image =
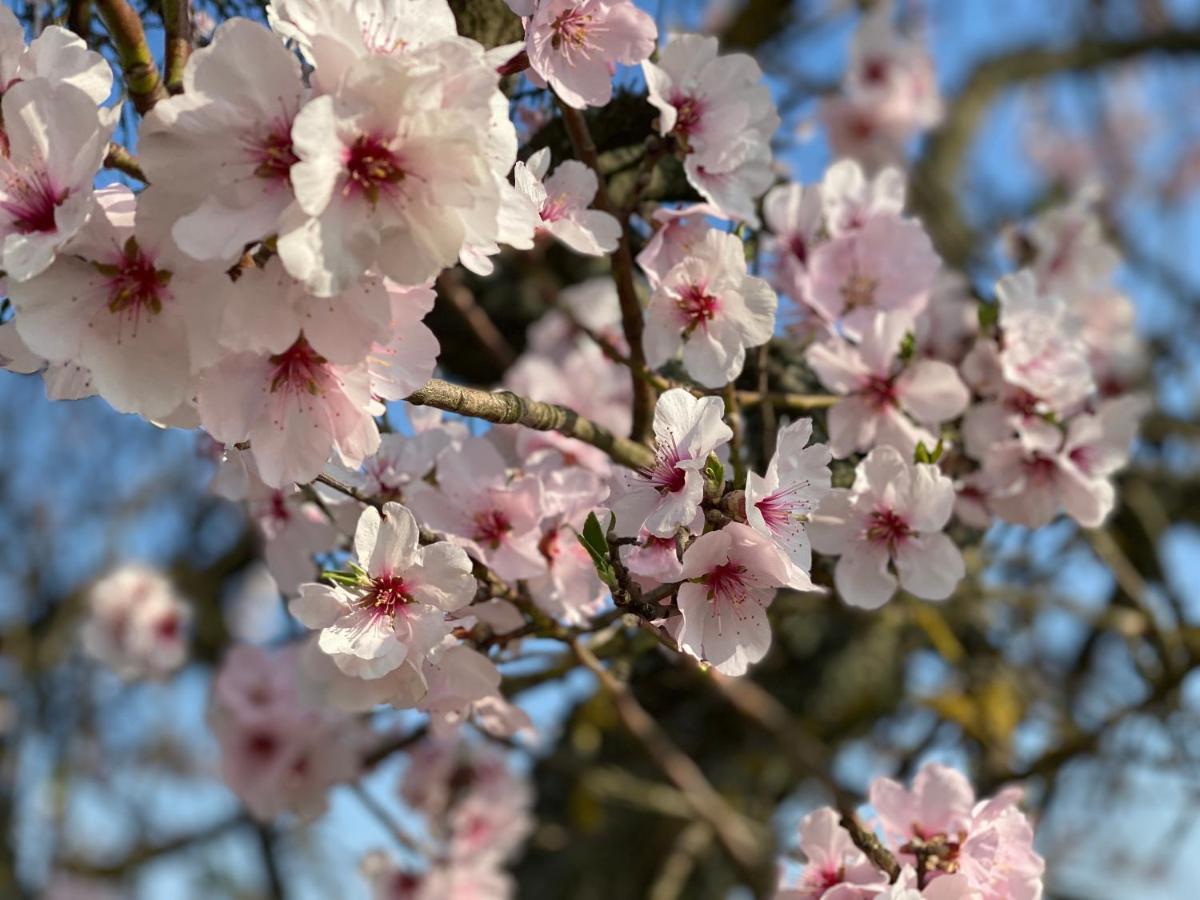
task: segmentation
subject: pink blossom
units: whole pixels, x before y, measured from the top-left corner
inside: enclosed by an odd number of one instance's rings
[[[88,220],[94,206],[92,184],[120,114],[120,105],[98,110],[92,97],[69,83],[54,84],[38,77],[8,87],[0,100],[0,119],[4,124],[0,137],[7,152],[0,153],[0,264],[12,285],[30,279],[49,267],[64,244],[73,238]]]
[[[925,359],[905,364],[897,358],[904,335],[910,328],[911,320],[903,314],[878,314],[864,324],[861,343],[856,346],[836,336],[811,346],[805,358],[827,388],[845,397],[828,410],[829,445],[835,457],[841,458],[882,445],[893,446],[903,454],[910,455],[919,440],[931,448],[940,423],[959,417],[971,398],[953,366],[940,361]]]
[[[707,202],[674,208],[658,207],[651,216],[652,223],[656,223],[655,231],[637,257],[637,262],[653,288],[657,288],[662,279],[677,265],[692,255],[697,247],[712,229],[707,217],[725,218],[720,210]]]
[[[386,329],[377,336],[367,361],[373,395],[383,400],[397,401],[405,398],[427,382],[433,373],[440,349],[437,339],[431,330],[423,321],[435,305],[436,295],[428,286],[402,288],[385,278],[382,283],[390,298],[390,319]]]
[[[672,135],[682,156],[689,183],[727,216],[759,226],[754,202],[772,183],[770,139],[780,121],[758,64],[748,54],[717,55],[718,39],[696,35],[673,36],[654,63],[643,61],[642,66],[649,90],[649,102],[659,110],[658,128],[661,135]]]
[[[872,177],[867,177],[858,163],[851,159],[837,161],[827,169],[820,187],[820,195],[827,229],[831,236],[837,237],[858,230],[874,217],[899,217],[903,210],[907,188],[905,177],[901,171],[895,168],[887,167]]]
[[[547,178],[550,161],[550,151],[544,148],[531,155],[527,163],[517,162],[514,169],[515,186],[537,212],[539,231],[550,234],[578,253],[597,256],[612,252],[616,248],[621,229],[619,222],[611,214],[587,208],[598,190],[597,176],[591,168],[576,160],[566,160]]]
[[[660,537],[649,532],[644,528],[639,531],[636,544],[625,544],[620,547],[619,553],[621,561],[632,574],[641,580],[656,583],[674,583],[682,580],[682,563],[679,557],[679,543],[676,537]]]
[[[527,334],[527,351],[562,363],[576,348],[596,346],[594,341],[580,330],[580,325],[595,335],[602,337],[623,353],[628,351],[621,325],[621,314],[615,285],[611,277],[605,276],[588,280],[562,289],[556,299],[555,306],[529,327]]]
[[[306,95],[298,61],[275,34],[249,19],[235,18],[221,24],[211,44],[192,53],[184,70],[184,92],[157,103],[142,121],[138,144],[139,159],[155,189],[154,196],[174,221],[169,230],[181,249],[197,259],[232,262],[238,258],[246,245],[276,233],[283,213],[294,203],[289,172],[297,159],[292,140],[292,126]],[[250,63],[255,67],[255,78],[247,80],[231,75]]]
[[[694,249],[694,254],[675,266],[662,280],[649,301],[646,313],[645,349],[648,365],[655,369],[672,359],[682,349],[683,363],[689,375],[706,387],[716,388],[734,380],[744,367],[746,349],[767,342],[774,331],[777,296],[766,281],[747,273],[744,247],[739,237],[712,229]]]
[[[898,585],[918,597],[937,601],[947,598],[966,572],[960,551],[942,531],[952,512],[955,496],[953,483],[932,464],[910,464],[895,448],[884,446],[875,449],[859,464],[852,489],[832,489],[808,527],[813,547],[822,554],[841,556],[835,568],[835,586],[848,604],[874,610],[888,601]]]
[[[577,109],[608,104],[612,95],[612,77],[617,63],[635,65],[647,59],[655,49],[657,30],[654,19],[629,0],[541,0],[526,22],[526,48],[532,70],[544,83],[548,83],[565,103]]]
[[[98,392],[116,409],[155,418],[167,416],[190,397],[192,354],[196,333],[189,326],[228,282],[221,271],[207,271],[177,252],[154,217],[150,217],[128,188],[114,185],[97,193],[98,207],[72,244],[72,254],[62,255],[37,276],[10,284],[19,333],[31,349],[55,363],[76,362],[88,369]]]
[[[978,304],[972,296],[965,277],[955,272],[943,270],[939,275],[924,313],[916,318],[914,325],[915,349],[918,354],[954,364],[961,362],[971,348],[979,332]]]
[[[851,48],[851,62],[846,78],[846,91],[850,96],[864,99],[880,110],[881,117],[894,131],[913,132],[935,126],[942,118],[942,108],[931,58],[922,46],[898,33],[893,23],[891,4],[883,2],[862,19]]]
[[[384,410],[371,397],[371,380],[367,365],[335,366],[315,351],[303,335],[281,354],[233,353],[200,374],[197,386],[198,409],[203,425],[215,439],[228,445],[248,440],[263,481],[272,486],[309,482],[321,472],[334,450],[345,464],[356,466],[379,448],[379,433],[373,417]]]
[[[811,568],[811,548],[805,524],[830,489],[831,474],[829,469],[830,451],[824,444],[808,445],[812,432],[812,420],[806,418],[795,421],[779,431],[775,452],[764,476],[748,472],[745,493],[746,519],[749,526],[773,541],[788,560],[793,572],[788,586],[798,589],[815,590],[808,573]]]
[[[786,586],[792,578],[786,559],[776,548],[773,542],[747,526],[735,522],[697,538],[683,554],[682,576],[686,581],[679,589],[677,600],[682,618],[677,637],[682,650],[710,664],[724,675],[744,675],[750,665],[764,657],[771,643],[771,633],[766,611],[779,587]]]
[[[915,869],[911,866],[904,866],[896,882],[887,886],[881,893],[874,895],[880,900],[982,900],[982,895],[971,887],[970,883],[964,876],[955,874],[943,875],[934,879],[922,888]]]
[[[103,103],[110,96],[113,80],[112,69],[101,55],[89,49],[82,39],[65,28],[48,24],[26,47],[24,27],[9,7],[0,7],[0,94],[21,81],[40,79],[54,86],[65,84],[83,91],[96,104]]]
[[[799,848],[807,861],[799,884],[779,889],[774,900],[866,900],[877,895],[878,891],[887,883],[886,875],[875,868],[839,823],[839,814],[831,808],[821,808],[805,816],[799,827]]]
[[[598,577],[592,560],[577,538],[587,516],[607,498],[608,490],[594,473],[580,468],[555,468],[542,477],[547,517],[543,523],[539,549],[546,561],[546,573],[528,581],[529,591],[535,603],[547,614],[569,625],[584,625],[599,609],[609,593]]]
[[[765,196],[763,204],[766,225],[771,234],[765,246],[774,259],[772,282],[776,289],[791,296],[796,302],[806,302],[808,288],[808,263],[822,226],[822,196],[820,188],[794,183],[773,187]]]
[[[113,570],[94,583],[87,592],[88,615],[83,631],[83,646],[89,656],[111,668],[124,679],[163,678],[186,662],[189,624],[192,617],[191,609],[164,575],[143,565],[125,564]]]
[[[618,534],[636,535],[643,527],[653,535],[672,538],[679,527],[689,525],[699,514],[704,488],[704,469],[709,455],[730,440],[733,432],[723,420],[724,402],[718,397],[697,398],[684,389],[674,388],[661,394],[656,405],[653,428],[655,439],[655,462],[645,470],[634,474],[621,469],[615,484],[612,504]]]
[[[502,579],[533,578],[546,572],[546,562],[538,546],[541,536],[539,525],[546,513],[541,482],[534,475],[520,475],[510,478],[505,462],[493,445],[481,437],[463,441],[461,448],[445,452],[438,461],[436,488],[423,483],[413,484],[408,498],[413,509],[429,527],[447,534],[448,538],[463,547],[473,557],[493,569]]]
[[[258,821],[268,821],[288,810],[309,821],[325,810],[330,787],[358,776],[366,736],[359,725],[341,712],[308,704],[295,692],[297,657],[295,648],[270,653],[260,648],[239,644],[225,656],[214,683],[209,722],[221,745],[221,769],[224,779]]]
[[[432,472],[441,453],[448,448],[459,444],[466,435],[465,431],[447,426],[421,430],[410,436],[398,433],[382,434],[379,450],[364,461],[361,471],[346,471],[345,476],[347,481],[368,496],[384,500],[402,500],[406,486],[425,477]]]
[[[277,248],[286,268],[318,297],[338,294],[373,266],[403,286],[423,284],[456,260],[467,239],[477,243],[496,234],[501,191],[491,167],[489,132],[497,76],[473,41],[443,41],[397,56],[367,56],[348,66],[334,94],[315,97],[298,114],[292,128],[293,149],[299,161],[289,171],[299,210],[284,220]]]
[[[386,503],[382,514],[371,506],[363,512],[355,532],[355,558],[360,574],[354,584],[306,584],[288,608],[308,627],[321,630],[319,646],[348,674],[370,679],[384,676],[410,657],[421,657],[450,630],[443,615],[466,606],[474,597],[476,586],[465,551],[444,541],[420,546],[417,522],[407,508],[396,503]]]
[[[822,243],[815,250],[809,267],[810,303],[829,323],[841,322],[844,331],[851,337],[859,336],[876,312],[903,312],[915,317],[924,310],[938,273],[940,262],[925,231],[918,223],[887,215],[871,217],[860,229]]]

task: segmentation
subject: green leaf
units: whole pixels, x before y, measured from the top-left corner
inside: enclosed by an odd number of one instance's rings
[[[907,332],[901,342],[899,350],[899,358],[903,361],[907,361],[911,359],[915,352],[915,334],[912,332]]]
[[[991,303],[979,303],[977,312],[980,331],[989,332],[997,325],[1000,311],[998,303],[993,302]]]
[[[929,451],[923,441],[919,441],[914,451],[914,463],[931,463],[932,461]]]
[[[603,582],[611,588],[616,586],[616,572],[609,558],[607,538],[594,512],[588,515],[582,532],[576,532],[577,538],[592,559],[598,575]]]
[[[711,484],[717,487],[724,485],[725,481],[725,476],[724,467],[716,455],[710,454],[705,464],[704,471],[705,479]]]

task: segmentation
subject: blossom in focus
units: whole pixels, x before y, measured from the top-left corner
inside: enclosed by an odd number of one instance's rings
[[[748,525],[774,542],[787,558],[793,571],[789,586],[796,589],[814,589],[808,573],[811,568],[811,547],[805,525],[830,488],[831,476],[829,467],[830,449],[823,444],[808,446],[812,433],[812,420],[806,418],[795,421],[779,431],[775,452],[768,465],[765,476],[748,472],[745,493],[746,520]]]
[[[903,363],[898,359],[902,340],[911,327],[911,318],[899,313],[878,314],[864,326],[861,343],[854,345],[836,336],[810,346],[806,354],[807,362],[828,389],[844,397],[829,410],[827,424],[832,454],[839,459],[883,445],[893,446],[903,454],[911,454],[919,441],[932,448],[940,423],[957,418],[966,408],[971,396],[952,365],[936,360],[924,359]]]
[[[673,136],[690,184],[725,215],[758,226],[755,202],[772,184],[770,138],[781,122],[759,66],[748,54],[718,55],[718,39],[696,35],[677,35],[662,49],[656,62],[643,61],[642,66],[649,92],[648,100],[659,112],[658,127],[660,134]]]
[[[100,54],[88,49],[84,40],[65,28],[49,24],[26,46],[25,29],[12,10],[6,6],[0,8],[0,95],[17,83],[37,79],[43,80],[51,85],[70,85],[88,95],[95,105],[102,103],[110,96],[113,80],[112,68]]]
[[[300,596],[289,604],[290,611],[307,627],[321,631],[319,646],[348,674],[366,678],[381,678],[411,656],[421,657],[450,631],[444,615],[468,605],[474,597],[476,587],[469,560],[462,548],[443,542],[420,546],[418,525],[407,507],[388,502],[381,513],[371,506],[362,513],[355,532],[354,545],[358,578],[329,585],[316,583],[301,586]]]
[[[635,474],[623,469],[619,472],[611,504],[619,534],[634,536],[644,527],[649,533],[662,537],[673,537],[678,527],[691,525],[698,516],[704,489],[704,470],[708,457],[731,439],[732,431],[723,419],[724,402],[718,397],[696,397],[684,389],[676,388],[665,391],[658,399],[654,415],[655,461],[646,469]]]
[[[647,59],[655,49],[657,29],[653,18],[629,0],[541,0],[525,23],[527,52],[531,69],[543,84],[548,84],[565,103],[577,109],[606,105],[612,97],[612,81],[616,64],[635,65]]]
[[[596,172],[578,160],[565,160],[547,177],[550,161],[550,151],[544,147],[532,155],[527,162],[517,162],[514,169],[515,186],[536,211],[538,230],[551,235],[576,252],[585,255],[597,256],[612,252],[616,248],[621,232],[620,222],[609,213],[588,208],[597,193],[598,183]]]
[[[819,553],[840,557],[834,571],[836,590],[848,604],[874,610],[888,601],[898,586],[919,597],[937,601],[948,597],[965,574],[964,560],[957,546],[942,531],[951,516],[955,498],[953,483],[933,465],[923,463],[911,464],[892,446],[877,447],[858,465],[852,489],[832,489],[807,527],[813,547]]]
[[[39,78],[6,87],[0,100],[0,121],[3,125],[0,159],[0,264],[11,284],[22,282],[46,270],[63,247],[88,221],[94,206],[93,183],[120,115],[121,105],[98,110],[93,99],[80,88]]]
[[[683,364],[689,375],[705,387],[718,388],[736,379],[744,366],[746,349],[766,343],[774,331],[777,296],[766,280],[747,274],[744,245],[735,235],[712,229],[694,249],[694,253],[665,275],[651,297],[646,312],[645,351],[648,365],[657,369],[682,350]]]
[[[681,575],[685,582],[679,587],[678,604],[682,619],[677,635],[680,648],[698,659],[708,662],[721,673],[734,676],[745,674],[750,664],[759,661],[770,647],[771,633],[766,611],[779,588],[787,585],[793,577],[787,561],[771,540],[743,524],[732,521],[719,530],[700,535],[684,552]]]
[[[96,581],[88,590],[86,598],[88,613],[82,636],[84,651],[93,659],[111,668],[124,679],[163,678],[181,666],[187,660],[187,638],[192,611],[169,580],[161,573],[140,564],[124,564]]]

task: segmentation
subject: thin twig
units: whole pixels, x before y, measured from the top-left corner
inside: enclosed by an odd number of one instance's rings
[[[516,360],[516,354],[508,340],[476,300],[473,293],[465,284],[459,274],[452,269],[446,269],[437,279],[438,292],[455,310],[481,346],[492,358],[497,367],[502,370],[509,368]]]
[[[164,83],[169,94],[180,94],[183,90],[183,73],[192,50],[192,32],[189,0],[162,0],[161,6],[165,35]]]
[[[159,101],[168,96],[147,40],[140,17],[127,0],[96,0],[97,10],[111,39],[124,75],[124,79],[129,96],[139,113],[145,114]]]

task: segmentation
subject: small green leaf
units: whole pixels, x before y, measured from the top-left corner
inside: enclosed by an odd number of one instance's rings
[[[929,451],[923,441],[919,441],[914,451],[914,463],[931,463],[932,461]]]
[[[595,513],[590,513],[585,522],[582,533],[576,532],[579,541],[591,558],[601,581],[610,587],[615,587],[617,582],[615,570],[609,558],[607,539]]]
[[[724,485],[725,481],[725,476],[724,467],[716,455],[710,453],[705,465],[704,470],[705,480],[717,487]]]
[[[979,303],[977,312],[980,331],[989,332],[997,325],[999,316],[999,303]]]
[[[915,352],[915,334],[912,332],[907,332],[901,342],[899,350],[899,358],[903,361],[907,361],[911,359]]]

